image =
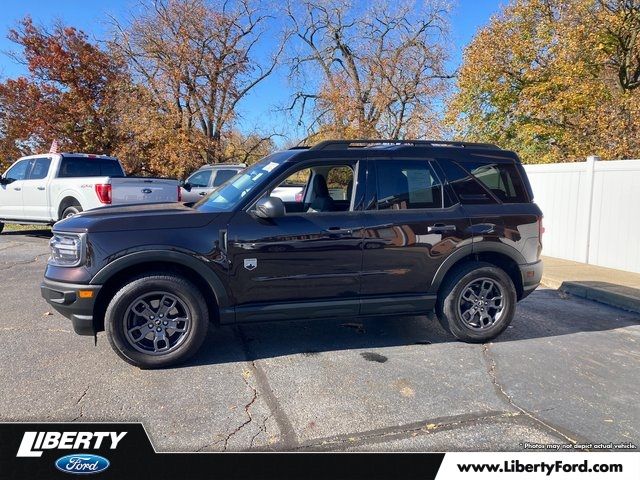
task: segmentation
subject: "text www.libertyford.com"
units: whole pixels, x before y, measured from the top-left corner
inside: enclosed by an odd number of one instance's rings
[[[507,460],[502,463],[475,463],[457,464],[459,471],[463,473],[470,472],[478,473],[483,472],[510,473],[545,473],[548,477],[554,473],[583,473],[587,472],[600,473],[620,473],[624,470],[622,464],[594,463],[590,464],[586,459],[581,463],[566,463],[561,461],[557,461],[553,463],[541,462],[530,463],[517,460]]]

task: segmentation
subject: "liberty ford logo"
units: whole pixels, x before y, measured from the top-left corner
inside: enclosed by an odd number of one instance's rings
[[[85,454],[71,454],[59,458],[55,463],[56,468],[61,471],[66,473],[81,474],[90,474],[102,472],[109,467],[110,463],[107,459],[99,455]]]
[[[255,258],[246,258],[248,259],[244,259],[244,268],[250,271],[255,269],[257,266],[257,259]]]

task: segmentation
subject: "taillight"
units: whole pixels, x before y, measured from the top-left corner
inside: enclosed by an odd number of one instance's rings
[[[95,184],[95,191],[100,202],[104,204],[112,204],[112,188],[111,184]]]
[[[177,201],[180,202],[182,201],[181,187],[179,185],[177,188]]]
[[[539,238],[540,242],[542,241],[542,237],[545,231],[545,229],[543,225],[543,216],[540,216],[539,219]]]

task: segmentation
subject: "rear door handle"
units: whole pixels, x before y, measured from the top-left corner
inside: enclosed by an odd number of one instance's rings
[[[436,225],[430,226],[428,228],[428,233],[443,233],[452,231],[456,231],[456,226],[454,225],[434,224]]]
[[[44,191],[45,189],[46,188],[42,186],[38,186],[37,189],[41,191]]]
[[[197,195],[204,196],[208,195],[207,194],[206,192],[201,192]]]

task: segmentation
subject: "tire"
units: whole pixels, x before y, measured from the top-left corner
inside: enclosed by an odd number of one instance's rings
[[[74,205],[69,206],[64,209],[60,219],[61,220],[65,219],[82,212],[83,210],[81,206],[77,204],[72,204]]]
[[[436,312],[441,325],[458,339],[466,342],[477,343],[485,342],[495,338],[506,329],[514,317],[517,300],[516,290],[510,277],[505,271],[491,264],[483,262],[471,262],[463,265],[456,269],[447,276],[440,290],[436,306]],[[481,295],[490,284],[494,285],[486,294]]]
[[[154,273],[140,276],[133,279],[119,290],[110,301],[105,314],[105,330],[112,349],[125,361],[142,369],[161,368],[176,365],[185,361],[198,351],[206,336],[209,323],[209,315],[205,299],[198,287],[183,277],[168,273]],[[164,302],[165,307],[170,304],[175,299],[175,306],[165,312],[163,316],[160,302]],[[189,321],[174,320],[181,318]]]
[[[0,222],[0,233],[2,233],[5,224],[2,222]]]

